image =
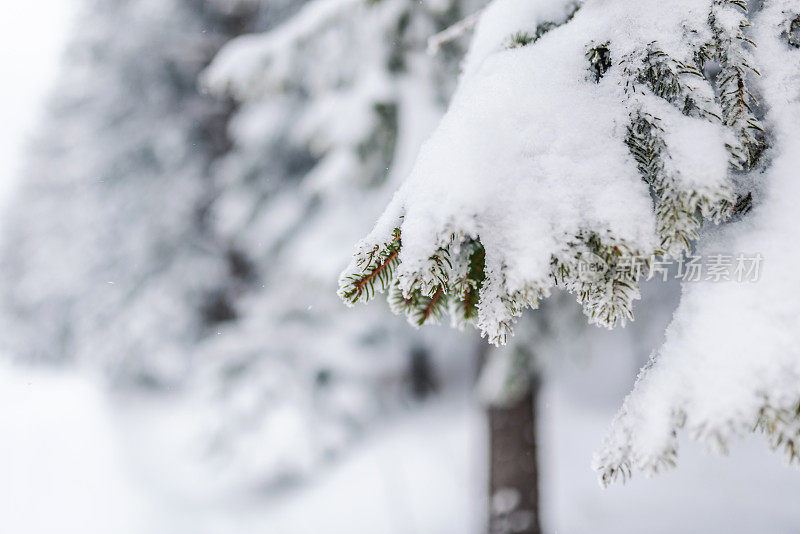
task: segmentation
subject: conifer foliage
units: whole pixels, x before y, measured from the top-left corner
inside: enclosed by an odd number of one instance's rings
[[[758,72],[752,56],[754,42],[744,34],[749,24],[746,4],[736,0],[618,3],[612,6],[596,1],[527,3],[513,0],[496,0],[480,20],[458,91],[442,124],[423,149],[409,177],[369,236],[359,243],[351,266],[342,275],[339,294],[349,305],[388,290],[395,310],[406,314],[414,325],[437,320],[448,301],[470,305],[450,305],[454,324],[474,323],[493,344],[504,344],[516,319],[526,307],[535,308],[554,286],[575,293],[591,323],[611,328],[633,319],[633,301],[639,298],[639,278],[658,255],[676,258],[690,250],[704,221],[719,223],[732,217],[737,203],[747,196],[745,177],[757,170],[766,142],[751,84]],[[459,253],[463,245],[478,246],[485,256],[481,273],[469,268],[469,255]],[[586,265],[598,257],[605,268],[594,276],[585,276]],[[464,273],[477,294],[461,291]],[[614,31],[623,19],[631,28],[624,35]],[[385,264],[374,258],[392,258]],[[461,313],[475,307],[478,313]]]
[[[764,161],[764,171],[754,183],[754,206],[747,220],[728,225],[699,245],[698,254],[725,252],[730,259],[752,256],[764,264],[752,263],[748,268],[761,269],[752,283],[702,281],[685,285],[683,297],[664,343],[640,374],[635,389],[627,398],[593,463],[604,485],[629,477],[635,470],[652,474],[675,464],[678,452],[677,430],[683,428],[712,451],[726,453],[733,438],[756,431],[765,435],[771,446],[783,452],[790,463],[800,458],[800,355],[795,337],[800,324],[797,294],[798,237],[793,215],[799,191],[796,176],[800,155],[800,54],[791,37],[800,6],[790,0],[769,0],[745,17],[742,3],[719,4],[714,14],[718,23],[730,29],[734,40],[718,39],[719,43],[756,42],[757,48],[747,47],[747,56],[729,50],[720,55],[719,93],[734,107],[725,107],[724,121],[740,136],[732,151],[738,162],[750,166],[757,157]],[[755,128],[757,112],[749,89],[742,85],[757,68],[756,87],[767,113]],[[772,140],[764,153],[764,138]],[[724,16],[723,8],[732,10]]]
[[[699,254],[721,265],[764,260],[763,272],[751,262],[752,283],[711,277],[685,282],[683,298],[663,346],[643,369],[594,463],[604,485],[640,469],[651,474],[676,463],[678,429],[684,428],[714,451],[725,452],[732,437],[758,429],[793,460],[799,457],[800,358],[794,333],[798,331],[798,236],[792,215],[798,194],[796,175],[800,150],[798,27],[800,8],[796,0],[723,0],[549,1],[495,0],[483,13],[447,115],[421,151],[412,171],[368,236],[357,244],[353,261],[341,277],[339,295],[350,305],[385,290],[415,325],[441,317],[427,311],[433,302],[448,300],[454,324],[472,323],[494,344],[504,344],[517,318],[556,288],[575,294],[590,322],[611,328],[632,319],[641,276],[654,274],[653,262]],[[392,258],[391,265],[369,260],[374,257]]]
[[[224,42],[254,24],[254,6],[246,2],[183,0],[94,0],[83,3],[79,29],[68,47],[42,129],[33,144],[19,190],[5,217],[0,255],[3,274],[0,319],[4,325],[3,349],[25,360],[90,363],[120,382],[155,387],[182,382],[189,366],[190,352],[185,349],[216,330],[219,323],[233,318],[226,288],[238,255],[219,242],[208,222],[208,207],[215,194],[211,164],[229,148],[226,127],[232,105],[201,92],[195,80]]]
[[[210,430],[214,450],[227,472],[266,484],[311,474],[316,463],[331,457],[375,421],[385,421],[407,404],[409,395],[426,395],[431,387],[450,388],[452,378],[431,376],[447,357],[474,350],[471,343],[457,334],[433,336],[414,334],[386,308],[344,315],[335,292],[337,275],[341,270],[341,254],[375,217],[408,168],[417,149],[443,112],[457,73],[456,60],[463,56],[463,43],[450,40],[434,57],[425,53],[427,39],[470,13],[470,1],[418,2],[414,0],[312,0],[297,6],[275,26],[235,39],[222,49],[201,78],[203,86],[220,97],[232,97],[239,103],[231,121],[232,150],[216,168],[222,188],[210,212],[218,233],[258,267],[258,280],[245,288],[236,304],[239,318],[217,328],[219,333],[202,346],[203,362],[208,364],[203,387],[218,409]],[[364,257],[367,276],[353,276],[351,299],[368,300],[376,289],[388,289],[403,238],[399,232],[387,236],[385,245]],[[415,303],[421,321],[439,314],[445,299],[425,296],[427,304]],[[469,358],[460,358],[447,365],[469,365]]]

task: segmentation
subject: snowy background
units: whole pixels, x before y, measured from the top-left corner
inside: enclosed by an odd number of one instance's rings
[[[0,58],[4,66],[4,82],[0,88],[0,98],[2,102],[2,127],[0,131],[0,158],[4,163],[0,172],[0,194],[4,200],[19,170],[20,152],[36,121],[40,115],[39,108],[45,93],[55,74],[59,54],[69,31],[73,2],[69,0],[49,0],[35,4],[15,2],[7,7],[6,15],[0,22],[1,37]]]
[[[290,534],[326,532],[437,534],[482,532],[485,441],[485,428],[481,411],[470,396],[442,400],[374,432],[336,464],[325,469],[313,483],[268,495],[212,495],[174,471],[175,451],[142,449],[140,432],[160,433],[163,441],[179,440],[181,409],[167,422],[151,413],[166,406],[121,407],[110,403],[97,383],[85,377],[55,372],[27,372],[5,366],[0,377],[0,470],[3,474],[0,493],[4,531],[23,533],[153,533],[184,533],[272,532]],[[588,462],[618,405],[580,371],[578,382],[555,384],[545,389],[542,451],[545,528],[557,533],[684,532],[793,533],[798,525],[796,500],[800,487],[795,471],[783,467],[779,459],[764,454],[762,443],[754,440],[735,448],[728,459],[705,454],[692,442],[684,443],[681,468],[652,480],[638,479],[624,486],[601,490]],[[144,475],[155,462],[159,467],[158,477]],[[594,394],[575,395],[590,386]]]
[[[207,410],[204,394],[143,394],[106,379],[99,367],[83,365],[31,365],[9,355],[0,365],[0,531],[12,533],[237,533],[462,534],[483,532],[488,429],[472,383],[474,364],[437,363],[449,376],[441,391],[423,403],[395,407],[334,453],[334,461],[311,464],[312,475],[262,487],[242,486],[239,475],[227,477],[202,465],[203,453],[196,445],[196,420]],[[682,439],[680,467],[651,480],[639,476],[626,485],[601,490],[589,463],[639,369],[658,342],[676,304],[677,287],[653,292],[663,305],[624,332],[609,333],[586,326],[574,344],[560,344],[559,360],[549,365],[541,397],[540,442],[544,527],[550,533],[700,532],[711,533],[791,533],[800,530],[800,477],[755,439],[738,444],[725,459],[706,454],[694,443]],[[43,103],[58,69],[60,52],[70,33],[74,7],[69,0],[10,3],[0,21],[0,58],[4,67],[0,87],[0,196],[4,207],[21,172],[27,138],[40,126]],[[291,449],[304,440],[292,440],[292,419],[279,433],[287,444],[259,443],[257,447]],[[430,335],[445,336],[438,328]]]

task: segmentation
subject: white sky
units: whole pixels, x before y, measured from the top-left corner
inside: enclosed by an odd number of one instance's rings
[[[0,17],[0,200],[5,197],[17,176],[22,148],[33,127],[44,96],[55,73],[63,43],[68,32],[76,0],[15,0],[4,3],[3,13]]]

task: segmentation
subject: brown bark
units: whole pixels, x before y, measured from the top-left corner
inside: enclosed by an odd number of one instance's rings
[[[489,534],[540,534],[537,450],[536,443],[536,397],[538,386],[536,380],[532,380],[532,384],[527,393],[509,406],[489,408],[490,442]]]

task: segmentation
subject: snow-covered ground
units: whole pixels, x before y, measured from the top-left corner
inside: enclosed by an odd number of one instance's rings
[[[484,455],[484,430],[479,411],[469,398],[443,400],[377,431],[318,476],[317,483],[257,494],[214,493],[215,480],[192,480],[193,489],[186,484],[189,477],[174,445],[180,441],[181,409],[162,399],[157,417],[155,403],[127,403],[124,407],[108,398],[97,383],[68,371],[35,371],[4,366],[0,370],[0,531],[30,534],[181,533],[264,533],[297,534],[328,532],[376,534],[453,533],[481,532],[483,474],[480,460]],[[148,449],[144,444],[160,441],[163,449]],[[185,480],[174,480],[183,473]]]
[[[0,371],[0,531],[11,533],[132,533],[144,532],[140,521],[145,499],[134,487],[123,465],[110,422],[112,417],[100,391],[87,379],[55,370],[32,372],[9,368],[4,365]]]
[[[161,457],[142,462],[141,455],[159,455],[152,450],[138,449],[137,432],[162,432],[165,445],[170,443],[169,433],[179,431],[180,418],[154,417],[154,405],[119,407],[91,379],[68,372],[29,371],[5,366],[0,371],[0,531],[29,534],[48,533],[215,534],[220,533],[477,534],[482,531],[485,446],[485,426],[478,407],[469,396],[444,399],[375,432],[322,472],[311,483],[262,494],[212,496],[213,481],[192,480],[193,492],[180,479],[166,485],[163,480],[180,473],[180,460],[166,445]],[[733,533],[769,532],[773,534],[798,532],[800,519],[796,501],[800,491],[800,474],[764,449],[762,440],[748,440],[724,458],[706,455],[684,439],[680,468],[653,479],[635,478],[632,483],[602,491],[588,463],[616,409],[599,387],[597,395],[576,394],[575,381],[556,380],[542,394],[542,452],[545,525],[549,533],[673,533],[680,532]],[[152,471],[161,461],[160,474]],[[161,405],[168,413],[169,401]]]

